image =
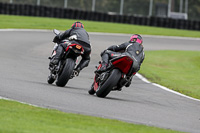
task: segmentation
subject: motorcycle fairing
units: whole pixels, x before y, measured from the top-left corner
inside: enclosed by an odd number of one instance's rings
[[[127,56],[122,56],[115,58],[111,60],[111,62],[113,65],[114,66],[119,69],[124,73],[127,74],[131,68],[133,63],[133,59],[131,57]]]
[[[96,82],[95,78],[94,80],[94,90],[97,91],[99,84],[98,86],[98,82]]]
[[[78,44],[71,44],[67,46],[66,51],[69,51],[67,50],[72,49],[75,53],[79,54],[83,54],[84,52],[84,50],[82,46]]]

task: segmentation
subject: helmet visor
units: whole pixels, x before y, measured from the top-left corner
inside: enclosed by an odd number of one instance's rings
[[[131,35],[130,42],[139,42],[137,43],[142,44],[142,40],[138,38],[138,35],[133,35],[132,37]]]

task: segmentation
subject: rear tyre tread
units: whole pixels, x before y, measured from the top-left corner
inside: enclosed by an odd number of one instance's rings
[[[98,91],[96,93],[97,96],[103,98],[107,96],[115,85],[117,85],[118,82],[121,77],[121,72],[117,69],[113,69],[111,73],[107,80],[105,81],[103,85],[99,86],[100,87]]]
[[[60,77],[59,75],[58,78],[56,82],[56,85],[62,87],[64,87],[66,85],[70,78],[72,74],[75,64],[74,60],[70,58],[68,58],[67,60],[66,58],[66,63],[61,74],[60,73]]]

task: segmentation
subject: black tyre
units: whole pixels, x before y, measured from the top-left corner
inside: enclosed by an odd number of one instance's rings
[[[56,80],[50,75],[49,75],[47,81],[50,85],[51,84]]]
[[[115,85],[117,85],[117,84],[121,77],[121,72],[117,69],[113,69],[111,73],[107,80],[105,81],[103,85],[99,86],[99,88],[96,93],[96,94],[98,97],[102,97],[103,98],[107,96]]]
[[[66,61],[65,65],[62,72],[61,71],[61,75],[60,73],[57,79],[56,84],[56,85],[62,87],[64,87],[67,83],[70,78],[70,77],[72,74],[73,70],[75,66],[75,61],[73,59],[69,58],[67,58]]]

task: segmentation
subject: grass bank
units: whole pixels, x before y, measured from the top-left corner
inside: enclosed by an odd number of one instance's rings
[[[200,84],[199,80],[200,74],[200,51],[172,51],[164,50],[162,51],[145,51],[146,57],[143,63],[139,72],[151,81],[162,85],[171,89],[192,97],[200,99]]]
[[[85,29],[89,32],[96,32],[117,33],[124,33],[131,34],[135,33],[145,35],[155,35],[172,36],[193,37],[200,37],[200,32],[196,31],[186,30],[182,30],[163,28],[144,26],[142,26],[129,24],[109,23],[101,22],[89,21],[81,20],[81,22],[85,25]],[[78,20],[50,18],[38,17],[18,16],[4,15],[0,15],[0,29],[10,28],[27,29],[54,29],[65,30],[71,27],[72,23],[73,23]]]
[[[0,132],[3,133],[40,133],[134,133],[132,132],[140,133],[179,133],[175,131],[153,127],[147,127],[149,126],[131,124],[123,122],[116,120],[112,120],[80,115],[76,114],[64,113],[56,110],[52,110],[35,107],[19,103],[13,101],[9,101],[0,99]]]

